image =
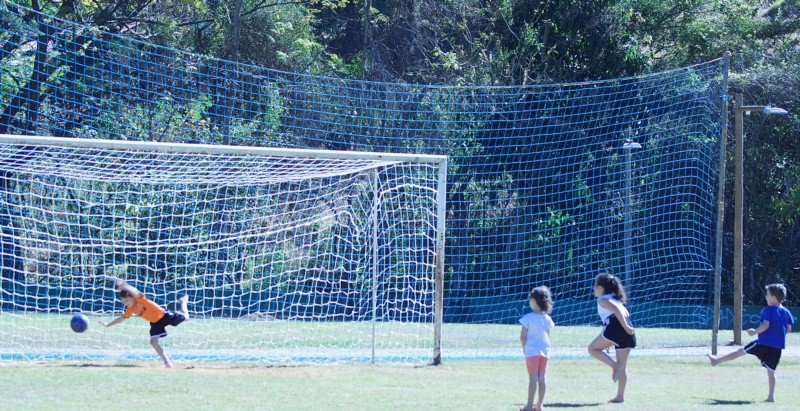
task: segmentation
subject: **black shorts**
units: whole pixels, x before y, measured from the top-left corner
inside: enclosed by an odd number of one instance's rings
[[[602,332],[602,336],[615,344],[615,349],[619,349],[636,348],[636,337],[627,333],[615,315],[611,315],[606,321],[606,324]]]
[[[743,348],[746,353],[756,356],[761,362],[762,366],[770,370],[775,371],[780,361],[782,350],[780,349],[760,344],[756,340],[749,343]]]
[[[170,325],[175,327],[187,319],[186,318],[183,313],[167,310],[162,318],[158,321],[154,323],[151,323],[150,334],[151,337],[167,337],[166,326]]]

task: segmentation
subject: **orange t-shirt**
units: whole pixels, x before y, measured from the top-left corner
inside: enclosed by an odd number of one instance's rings
[[[134,305],[126,309],[122,315],[123,318],[128,318],[134,314],[152,323],[159,321],[165,314],[165,310],[157,304],[140,294],[140,295],[134,298]]]

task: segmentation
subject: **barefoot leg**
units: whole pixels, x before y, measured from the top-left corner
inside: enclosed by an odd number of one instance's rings
[[[615,375],[618,384],[617,395],[608,402],[615,403],[620,403],[624,402],[624,395],[627,383],[628,374],[627,373],[627,365],[630,349],[626,348],[627,349],[616,349],[616,355],[617,371]]]
[[[732,360],[740,357],[746,354],[743,347],[738,350],[730,353],[723,356],[716,356],[709,354],[707,355],[710,361],[712,366],[716,366],[720,363]]]

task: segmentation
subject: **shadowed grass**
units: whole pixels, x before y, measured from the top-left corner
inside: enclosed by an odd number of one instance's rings
[[[527,379],[523,360],[450,361],[435,367],[410,367],[350,365],[265,366],[254,364],[180,364],[177,369],[168,370],[146,363],[40,364],[4,363],[0,368],[0,408],[41,410],[86,409],[140,409],[201,410],[205,409],[300,410],[316,409],[347,410],[517,410],[526,397]],[[637,357],[635,353],[631,356],[629,386],[624,405],[605,403],[616,392],[607,367],[590,358],[553,359],[549,366],[545,409],[618,410],[796,410],[800,400],[800,365],[796,357],[784,358],[777,373],[776,404],[763,404],[767,391],[767,376],[754,357],[750,356],[712,368],[705,357]]]

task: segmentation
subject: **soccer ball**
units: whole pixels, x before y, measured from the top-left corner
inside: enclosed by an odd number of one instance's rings
[[[72,317],[70,324],[72,330],[78,333],[81,333],[87,330],[89,325],[89,320],[84,314],[78,313]]]

